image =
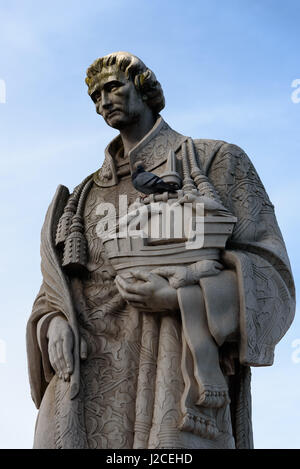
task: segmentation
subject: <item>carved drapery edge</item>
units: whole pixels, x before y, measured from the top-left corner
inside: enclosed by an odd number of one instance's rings
[[[55,245],[55,237],[57,224],[69,194],[68,189],[64,186],[59,185],[52,202],[48,210],[42,230],[41,241],[41,269],[43,276],[45,287],[45,294],[49,305],[53,307],[53,310],[62,312],[68,320],[73,331],[75,339],[74,350],[74,371],[72,375],[72,379],[71,388],[72,386],[71,396],[74,397],[78,394],[80,374],[79,371],[79,340],[76,316],[70,291],[67,279],[61,268],[61,263]]]
[[[240,365],[239,370],[239,387],[235,412],[235,431],[236,449],[253,449],[254,447],[253,439],[252,420],[251,413],[252,415],[251,390],[251,368],[247,366]]]
[[[78,396],[80,389],[80,355],[79,353],[80,341],[75,308],[74,308],[69,281],[61,267],[61,262],[55,246],[55,235],[59,218],[61,215],[69,195],[68,189],[64,186],[59,185],[48,210],[42,230],[41,243],[41,268],[43,276],[45,288],[45,295],[49,305],[54,310],[59,311],[66,317],[74,335],[74,345],[73,349],[74,363],[73,372],[70,379],[68,394],[70,405],[69,413],[73,411],[72,409],[78,400]],[[63,382],[57,382],[55,385],[57,389],[55,390],[56,420],[56,443],[59,447],[63,447],[68,444],[68,434],[72,433],[72,428],[61,434],[60,410],[61,403],[60,400],[66,396],[61,397],[60,388]],[[84,441],[84,445],[86,448],[86,442]]]

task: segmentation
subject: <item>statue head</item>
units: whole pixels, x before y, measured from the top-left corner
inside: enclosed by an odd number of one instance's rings
[[[97,59],[87,70],[86,84],[88,85],[88,93],[96,105],[96,111],[104,118],[108,125],[118,129],[127,124],[129,116],[133,119],[139,112],[143,112],[143,107],[150,109],[155,118],[163,108],[165,103],[163,92],[160,84],[156,79],[155,74],[137,57],[127,52],[116,52]],[[123,112],[123,119],[121,115]]]

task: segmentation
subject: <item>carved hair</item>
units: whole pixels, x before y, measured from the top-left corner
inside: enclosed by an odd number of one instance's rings
[[[116,52],[97,59],[93,63],[87,70],[87,76],[85,81],[88,86],[88,92],[90,96],[93,92],[95,87],[100,77],[99,76],[103,68],[109,67],[114,65],[120,70],[124,72],[127,79],[131,79],[133,81],[136,88],[141,94],[147,97],[147,103],[150,109],[157,115],[165,106],[165,101],[162,89],[160,84],[157,80],[154,73],[137,57],[127,52]]]

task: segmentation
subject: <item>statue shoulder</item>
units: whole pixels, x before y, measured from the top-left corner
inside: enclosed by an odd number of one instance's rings
[[[92,183],[94,177],[96,173],[92,173],[85,178],[78,184],[75,186],[72,192],[69,191],[68,187],[62,184],[59,184],[57,188],[55,193],[54,198],[61,197],[68,200],[69,199],[75,200],[77,204],[81,195],[81,194],[87,185],[90,187]]]
[[[206,139],[193,139],[194,144],[196,148],[202,167],[207,174],[213,162],[218,162],[226,160],[234,160],[238,158],[248,159],[247,155],[244,150],[237,145],[222,140]]]

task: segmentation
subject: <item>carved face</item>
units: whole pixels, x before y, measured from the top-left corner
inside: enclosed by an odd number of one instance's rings
[[[102,69],[98,83],[91,95],[96,107],[96,112],[102,116],[108,125],[119,130],[129,126],[133,123],[138,122],[140,115],[144,112],[147,105],[136,88],[132,80],[126,78],[125,73],[115,67],[110,67]]]

